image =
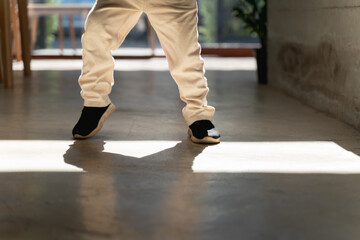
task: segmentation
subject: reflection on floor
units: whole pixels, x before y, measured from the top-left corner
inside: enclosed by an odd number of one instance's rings
[[[343,123],[308,107],[267,86],[257,86],[252,59],[211,59],[207,74],[210,90],[209,103],[217,108],[215,123],[223,136],[220,145],[210,146],[193,144],[187,138],[186,127],[181,115],[183,104],[178,98],[178,91],[166,68],[166,63],[162,58],[148,62],[137,60],[116,62],[126,65],[115,72],[115,83],[111,97],[117,108],[98,136],[90,140],[76,141],[71,140],[71,129],[79,116],[82,104],[77,83],[79,71],[73,69],[79,61],[35,61],[36,69],[31,79],[23,79],[21,71],[15,72],[16,82],[14,89],[0,89],[0,161],[0,239],[212,239],[358,239],[360,235],[358,224],[360,220],[360,188],[356,181],[360,179],[360,133]],[[56,70],[49,70],[50,66],[57,66]],[[151,71],[152,64],[156,71]]]

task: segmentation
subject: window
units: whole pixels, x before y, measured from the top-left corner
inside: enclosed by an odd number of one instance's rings
[[[60,55],[81,56],[81,37],[85,20],[88,12],[96,0],[29,0],[29,15],[31,27],[33,55]],[[248,44],[252,47],[259,43],[258,39],[252,36],[244,29],[241,21],[232,15],[232,8],[236,1],[234,0],[198,0],[199,12],[199,40],[203,48],[226,48],[231,47],[240,48]],[[156,51],[160,49],[160,45],[155,36],[152,41],[152,32],[149,32],[149,26],[145,15],[143,14],[138,23],[129,34],[119,51],[119,55],[156,55]]]

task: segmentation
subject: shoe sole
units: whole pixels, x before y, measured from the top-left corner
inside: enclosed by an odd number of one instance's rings
[[[207,137],[202,138],[204,139],[199,139],[195,137],[194,136],[191,129],[189,127],[188,132],[189,136],[192,141],[192,142],[202,144],[215,144],[220,143],[220,136],[219,138]]]
[[[96,128],[89,134],[85,136],[84,136],[77,134],[74,135],[74,139],[86,139],[91,137],[95,135],[102,129],[104,121],[114,112],[116,108],[114,104],[111,103],[108,108],[104,113],[100,119],[98,124]]]

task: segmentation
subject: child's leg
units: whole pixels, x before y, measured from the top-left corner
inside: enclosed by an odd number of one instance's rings
[[[83,57],[83,64],[82,73],[79,79],[79,83],[82,90],[81,94],[84,100],[84,106],[80,118],[74,127],[72,131],[74,138],[81,139],[92,137],[100,131],[104,122],[115,110],[115,106],[110,101],[109,96],[114,81],[113,76],[114,61],[110,51],[117,48],[123,41],[128,33],[137,22],[142,12],[143,2],[139,0],[97,0],[86,21],[85,27],[85,31],[82,37]]]
[[[200,56],[200,46],[198,43],[197,18],[197,9],[196,0],[153,0],[149,1],[145,11],[160,40],[162,46],[166,54],[171,74],[178,86],[181,99],[187,104],[183,110],[183,115],[188,125],[190,125],[196,121],[201,120],[211,120],[214,114],[215,109],[207,104],[206,96],[209,90],[207,86],[207,81],[204,75],[203,61]]]
[[[110,51],[118,48],[140,17],[141,13],[136,3],[141,1],[130,0],[98,0],[92,10],[89,14],[85,26],[85,31],[82,37],[83,59],[83,66],[81,75],[79,78],[79,83],[82,90],[81,95],[84,100],[84,106],[91,107],[103,107],[110,104],[109,96],[114,81],[113,76],[114,61]]]

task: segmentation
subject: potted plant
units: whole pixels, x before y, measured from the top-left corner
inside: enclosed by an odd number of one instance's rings
[[[246,29],[250,31],[250,33],[256,34],[259,38],[261,43],[261,48],[255,50],[256,57],[258,70],[258,82],[261,84],[267,84],[267,7],[266,0],[238,0],[237,4],[233,9],[235,16],[241,19],[244,23]]]

